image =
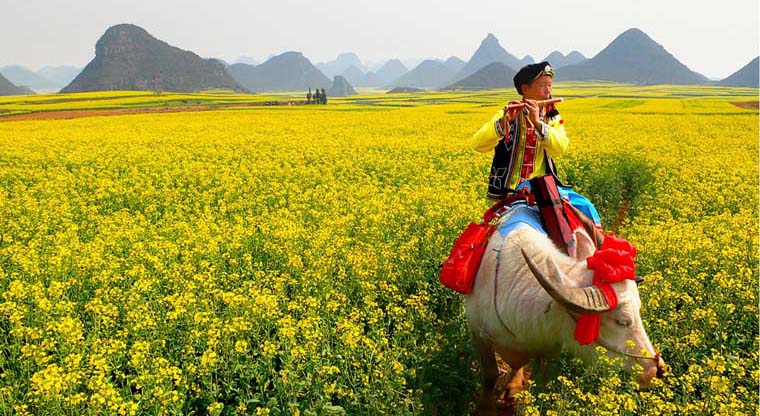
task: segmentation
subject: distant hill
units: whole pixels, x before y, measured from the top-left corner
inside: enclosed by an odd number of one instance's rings
[[[227,70],[239,83],[249,90],[255,92],[282,91],[304,91],[310,88],[328,88],[331,83],[312,63],[299,52],[286,52],[280,55],[275,56],[258,66],[253,66],[245,64],[232,64]]]
[[[335,76],[332,84],[329,89],[326,90],[327,97],[342,97],[346,96],[357,95],[356,91],[352,87],[345,77],[338,75]]]
[[[566,57],[565,56],[567,65],[575,64],[580,63],[588,59],[588,58],[578,51],[576,50],[572,50]]]
[[[157,39],[140,27],[129,24],[121,24],[109,28],[96,43],[95,57],[70,84],[60,91],[64,93],[91,91],[120,90],[134,90],[192,92],[204,89],[220,88],[244,91],[243,87],[234,80],[226,71],[223,65],[215,61],[203,59],[194,53],[177,48]]]
[[[569,54],[567,56],[558,51],[554,51],[545,58],[540,62],[546,61],[550,63],[554,69],[558,69],[566,66],[580,63],[586,60],[586,57],[577,51],[573,51]]]
[[[408,68],[398,59],[391,59],[386,62],[375,72],[377,83],[373,85],[366,85],[369,86],[380,86],[388,84],[409,72]]]
[[[409,93],[421,92],[425,91],[424,89],[409,87],[396,87],[387,92],[387,94]]]
[[[426,60],[435,60],[435,58],[430,57],[428,58],[409,58],[405,59],[402,61],[403,65],[407,68],[415,68],[421,63]]]
[[[493,62],[501,62],[514,69],[518,69],[521,67],[520,60],[508,52],[500,45],[498,40],[493,34],[489,33],[485,39],[481,43],[476,51],[467,63],[453,78],[454,81],[460,80],[474,73],[480,69]]]
[[[229,66],[230,65],[229,62],[226,61],[220,58],[219,58],[210,57],[205,59],[212,61],[215,61],[223,65],[225,68]]]
[[[527,55],[521,59],[520,62],[519,67],[512,69],[518,70],[524,66],[528,65],[533,64],[535,63],[534,59],[531,55]]]
[[[451,56],[444,62],[444,66],[445,65],[455,73],[459,72],[466,64],[463,60],[455,56]]]
[[[352,64],[340,75],[347,80],[350,84],[355,85],[359,85],[365,76],[364,72],[354,65]]]
[[[743,87],[753,87],[757,88],[760,87],[759,73],[760,71],[760,57],[756,57],[746,65],[728,77],[720,81],[720,85],[724,86]]]
[[[237,63],[244,63],[250,65],[255,66],[259,64],[258,60],[257,62],[253,57],[242,55],[234,62]]]
[[[360,81],[355,84],[356,86],[365,87],[378,87],[384,84],[380,80],[380,79],[376,73],[371,71],[364,75]]]
[[[351,52],[339,54],[335,60],[328,62],[316,64],[316,67],[324,74],[328,77],[333,77],[341,74],[345,71],[352,65],[356,66],[360,70],[365,73],[366,69],[357,55]]]
[[[707,78],[691,70],[679,61],[642,31],[634,28],[624,32],[611,42],[607,47],[592,58],[581,63],[566,66],[554,76],[556,80],[599,80],[646,85],[663,84],[702,84],[707,82]]]
[[[58,88],[62,87],[69,84],[82,70],[82,68],[73,66],[46,66],[36,72],[38,74],[56,84]]]
[[[46,78],[23,66],[17,65],[10,65],[0,68],[0,73],[6,78],[14,84],[18,86],[26,86],[34,90],[55,90],[60,89],[62,85],[57,84]]]
[[[0,96],[11,95],[21,95],[28,94],[28,90],[23,89],[17,86],[12,83],[1,74],[0,75]]]
[[[471,75],[446,87],[447,90],[475,90],[505,88],[511,88],[514,86],[513,79],[516,71],[502,62],[494,62],[481,69]]]
[[[455,72],[443,63],[435,60],[426,60],[421,63],[411,71],[391,82],[389,87],[396,87],[435,88],[440,88],[450,81]]]
[[[379,61],[369,61],[365,62],[365,67],[367,68],[367,72],[375,72],[387,62],[389,60],[381,60]]]

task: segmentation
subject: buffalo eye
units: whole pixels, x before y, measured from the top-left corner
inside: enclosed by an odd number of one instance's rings
[[[617,324],[624,327],[628,327],[632,324],[631,320],[624,318],[618,318],[616,321]]]

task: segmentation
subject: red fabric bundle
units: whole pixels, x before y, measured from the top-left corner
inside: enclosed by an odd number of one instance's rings
[[[439,277],[440,282],[445,286],[453,290],[463,294],[467,294],[471,293],[474,282],[479,266],[490,236],[494,230],[496,226],[486,223],[470,223],[466,230],[459,237],[454,244],[449,256],[442,266]]]
[[[628,279],[635,280],[635,267],[634,260],[637,253],[635,248],[626,240],[610,234],[605,237],[601,247],[591,256],[587,258],[587,267],[594,270],[593,284],[601,290],[612,310],[618,305],[618,297],[610,284]],[[595,313],[581,315],[576,324],[574,335],[575,339],[582,345],[589,345],[598,339],[600,327],[600,314]]]
[[[484,253],[490,237],[495,229],[495,222],[512,202],[519,200],[531,201],[532,196],[525,189],[498,201],[483,214],[483,219],[481,223],[470,223],[466,229],[455,242],[449,256],[442,266],[439,277],[441,283],[448,288],[463,294],[470,294]]]

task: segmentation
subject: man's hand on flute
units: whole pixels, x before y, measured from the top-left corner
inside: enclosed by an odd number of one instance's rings
[[[540,125],[539,111],[539,106],[536,100],[524,99],[525,107],[523,107],[527,112],[528,119],[534,127]]]
[[[515,100],[511,100],[505,108],[506,113],[509,121],[514,120],[522,109],[524,105],[523,101]]]

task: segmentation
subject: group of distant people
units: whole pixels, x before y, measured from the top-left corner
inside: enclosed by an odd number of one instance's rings
[[[315,89],[315,93],[314,91],[313,95],[310,87],[307,96],[307,104],[327,104],[327,98],[326,93],[324,88],[320,89]]]

